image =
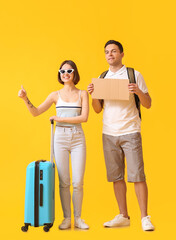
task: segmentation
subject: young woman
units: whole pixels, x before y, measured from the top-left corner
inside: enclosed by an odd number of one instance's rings
[[[63,88],[56,92],[52,92],[42,104],[36,108],[32,105],[27,96],[26,90],[22,87],[18,94],[24,101],[28,109],[33,116],[38,116],[50,108],[53,103],[56,105],[57,116],[53,116],[49,119],[56,121],[56,127],[54,139],[54,152],[59,178],[60,197],[64,216],[64,219],[58,228],[63,229],[67,229],[71,227],[71,205],[70,184],[69,161],[69,152],[71,156],[72,174],[73,195],[72,198],[74,209],[74,226],[83,229],[87,229],[90,227],[81,218],[81,214],[83,195],[83,179],[85,170],[86,156],[86,147],[84,133],[80,124],[88,120],[89,107],[88,98],[88,93],[84,90],[80,90],[74,86],[81,80],[76,66],[74,62],[68,59],[61,64],[58,74],[58,81],[63,84]]]

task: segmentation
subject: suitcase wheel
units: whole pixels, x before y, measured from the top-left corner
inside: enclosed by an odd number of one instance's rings
[[[52,223],[50,224],[48,224],[43,227],[43,229],[45,232],[49,232],[50,228],[54,225]]]
[[[49,232],[50,228],[48,226],[44,226],[43,230],[46,232]]]
[[[27,232],[28,230],[28,226],[22,226],[21,229],[23,232]]]

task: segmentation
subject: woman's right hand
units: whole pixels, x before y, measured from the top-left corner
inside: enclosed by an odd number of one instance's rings
[[[22,87],[24,86],[21,86],[21,88],[18,93],[18,96],[23,99],[26,98],[27,94],[26,90]]]
[[[91,83],[89,84],[87,89],[89,94],[93,94],[92,93],[94,90],[94,85],[95,84]]]

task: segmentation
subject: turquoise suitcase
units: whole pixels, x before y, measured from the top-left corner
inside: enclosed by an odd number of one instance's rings
[[[55,217],[55,165],[53,162],[53,120],[51,126],[51,157],[50,162],[45,160],[41,160],[30,163],[27,167],[26,179],[25,200],[25,212],[24,223],[25,225],[21,228],[23,232],[27,232],[29,226],[37,227],[44,226],[43,231],[48,232],[53,225]]]

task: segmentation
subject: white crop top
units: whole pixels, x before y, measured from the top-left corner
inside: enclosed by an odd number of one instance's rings
[[[80,115],[81,113],[82,108],[81,101],[81,89],[79,92],[79,97],[77,101],[75,102],[67,102],[63,101],[60,95],[60,93],[58,90],[58,94],[59,98],[56,104],[56,108],[57,116],[62,118],[63,117],[75,117]],[[56,126],[75,126],[82,125],[79,123],[66,123],[58,122],[57,121]]]

